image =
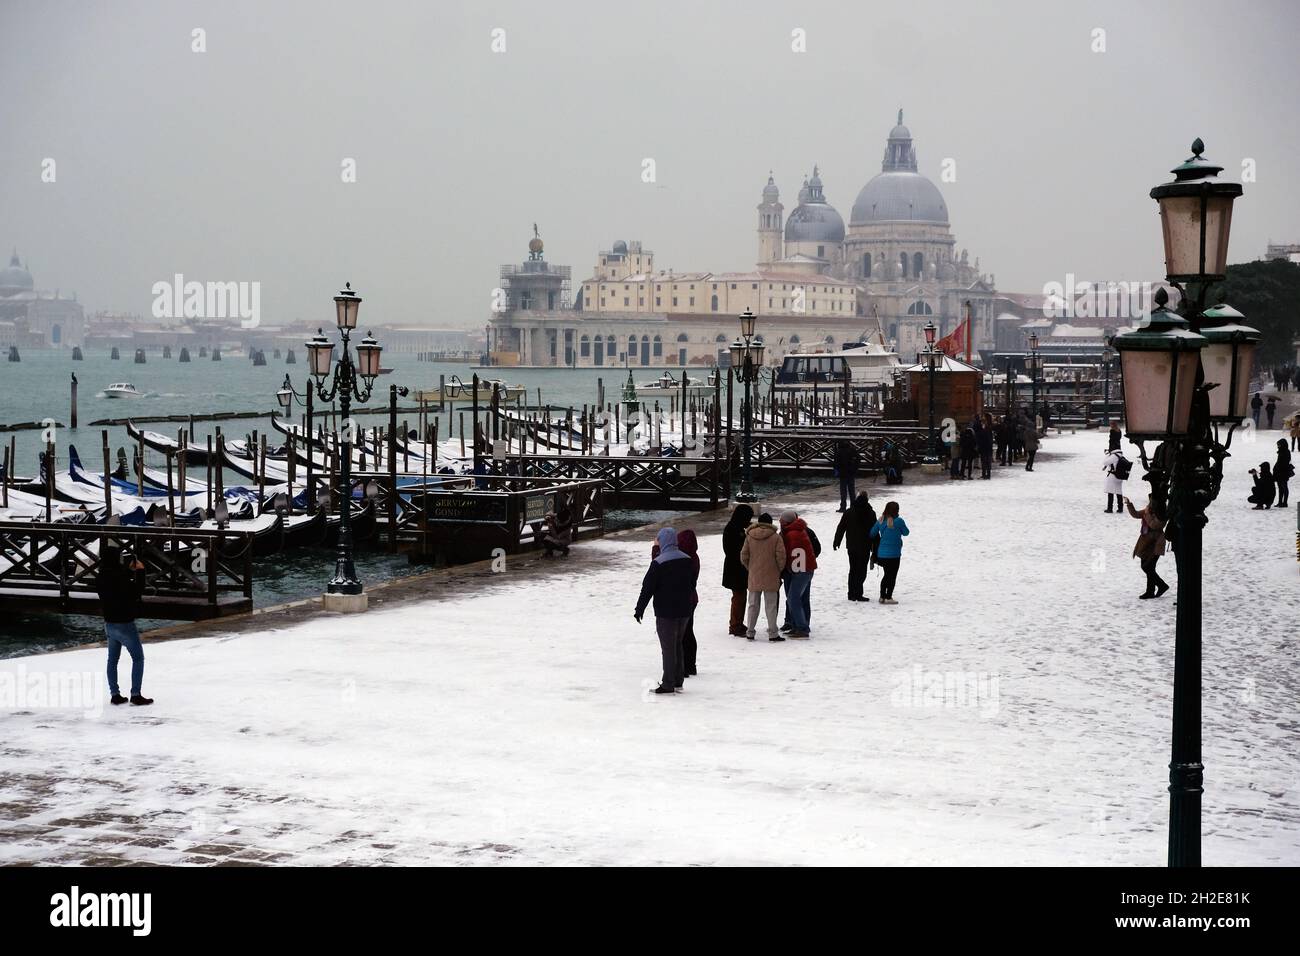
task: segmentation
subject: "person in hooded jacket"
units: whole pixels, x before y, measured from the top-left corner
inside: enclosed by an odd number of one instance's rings
[[[762,513],[748,531],[740,555],[741,564],[747,569],[747,586],[748,598],[746,624],[746,636],[751,641],[755,639],[755,629],[761,601],[767,617],[769,641],[776,642],[785,641],[778,632],[777,617],[782,573],[786,563],[786,552],[782,538],[774,526],[770,514]]]
[[[683,686],[685,677],[683,643],[686,629],[693,614],[698,572],[696,563],[678,547],[677,533],[672,527],[661,528],[656,537],[659,553],[653,558],[644,578],[634,613],[635,620],[640,623],[647,605],[653,600],[657,634],[662,653],[663,675],[655,694],[671,694]]]
[[[817,567],[816,548],[806,522],[794,510],[786,510],[781,516],[781,533],[786,551],[787,599],[787,610],[790,617],[790,630],[787,635],[793,639],[806,639],[810,637],[810,590],[814,574]]]
[[[1272,476],[1277,488],[1277,507],[1289,507],[1289,479],[1294,476],[1294,468],[1286,439],[1279,439],[1277,443],[1278,455],[1272,470]]]
[[[1263,461],[1257,469],[1249,469],[1254,480],[1252,492],[1247,500],[1255,505],[1254,510],[1265,510],[1271,508],[1277,490],[1269,463]]]
[[[849,560],[848,583],[848,601],[869,602],[870,598],[864,597],[864,583],[872,556],[873,539],[870,534],[877,521],[876,512],[870,503],[867,492],[858,495],[839,521],[833,541],[833,549],[837,550],[844,542]]]
[[[740,554],[745,542],[746,533],[753,517],[753,509],[749,504],[737,504],[722,533],[722,543],[724,554],[722,585],[731,592],[729,623],[729,635],[741,637],[747,636],[745,617],[748,572],[740,559]]]
[[[1108,451],[1117,451],[1121,449],[1122,434],[1120,425],[1117,420],[1112,420],[1109,430],[1108,443]]]

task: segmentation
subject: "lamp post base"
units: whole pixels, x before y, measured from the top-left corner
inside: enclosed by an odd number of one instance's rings
[[[946,470],[944,463],[936,459],[928,458],[921,462],[920,467],[923,474],[931,475],[940,474]]]
[[[368,595],[364,593],[350,594],[326,592],[322,598],[324,609],[329,612],[346,613],[357,613],[366,611],[368,607]]]

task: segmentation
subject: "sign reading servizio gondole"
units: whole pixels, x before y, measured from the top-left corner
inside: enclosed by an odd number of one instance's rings
[[[432,493],[426,496],[429,522],[470,522],[505,523],[507,519],[507,500],[505,495],[465,494],[448,493],[442,494]]]

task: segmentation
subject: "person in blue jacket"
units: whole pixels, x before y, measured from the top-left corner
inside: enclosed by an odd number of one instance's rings
[[[873,562],[882,566],[883,574],[880,586],[880,603],[890,605],[899,603],[892,597],[901,559],[902,545],[902,537],[909,535],[909,529],[899,514],[899,504],[895,501],[890,501],[886,505],[879,520],[874,526],[871,532],[871,539],[878,539]]]

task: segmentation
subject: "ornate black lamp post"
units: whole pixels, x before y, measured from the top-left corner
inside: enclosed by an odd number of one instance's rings
[[[1028,369],[1031,379],[1031,419],[1037,419],[1037,391],[1039,376],[1039,366],[1040,358],[1038,350],[1039,338],[1036,332],[1031,332],[1028,337],[1030,353],[1028,359]]]
[[[1102,352],[1104,379],[1104,423],[1108,428],[1110,424],[1110,368],[1115,354],[1111,344],[1112,339],[1108,337]]]
[[[927,453],[925,463],[930,464],[938,464],[939,460],[935,425],[934,406],[935,396],[934,392],[936,365],[938,364],[940,352],[935,349],[936,327],[931,320],[924,328],[926,344],[925,360],[928,367],[929,392],[928,399],[929,412]]]
[[[1116,335],[1113,342],[1120,355],[1128,436],[1139,444],[1157,505],[1166,510],[1178,571],[1173,704],[1168,861],[1169,866],[1200,866],[1200,819],[1204,769],[1201,760],[1202,535],[1208,505],[1217,497],[1232,432],[1246,414],[1249,383],[1258,332],[1234,321],[1240,315],[1226,306],[1205,309],[1210,284],[1224,279],[1232,206],[1243,187],[1217,178],[1222,169],[1202,158],[1203,144],[1198,138],[1191,147],[1194,155],[1174,170],[1175,180],[1150,190],[1160,207],[1168,281],[1183,294],[1178,313],[1167,310],[1168,292],[1160,288],[1148,326]],[[1160,442],[1148,460],[1144,440]],[[1220,445],[1218,427],[1228,425],[1226,443]]]
[[[330,402],[338,396],[343,427],[340,451],[340,480],[342,499],[335,575],[327,587],[327,608],[330,595],[362,596],[363,586],[356,574],[353,561],[352,534],[350,527],[352,423],[349,417],[352,398],[363,403],[369,399],[374,381],[379,374],[381,347],[369,334],[356,347],[357,357],[355,365],[348,347],[351,332],[356,328],[360,297],[353,293],[348,282],[345,290],[335,297],[337,326],[341,333],[343,350],[327,389],[325,380],[330,374],[334,344],[325,338],[322,331],[307,343],[310,370],[316,381],[316,391],[321,401]],[[334,602],[339,609],[364,609],[364,603],[354,608],[343,602]]]
[[[761,338],[754,335],[756,318],[748,308],[740,315],[741,336],[730,345],[731,369],[744,387],[742,418],[744,432],[742,481],[740,491],[735,497],[735,501],[753,504],[759,499],[753,489],[751,467],[752,426],[753,413],[752,404],[752,386],[757,380],[764,361],[765,347]]]

